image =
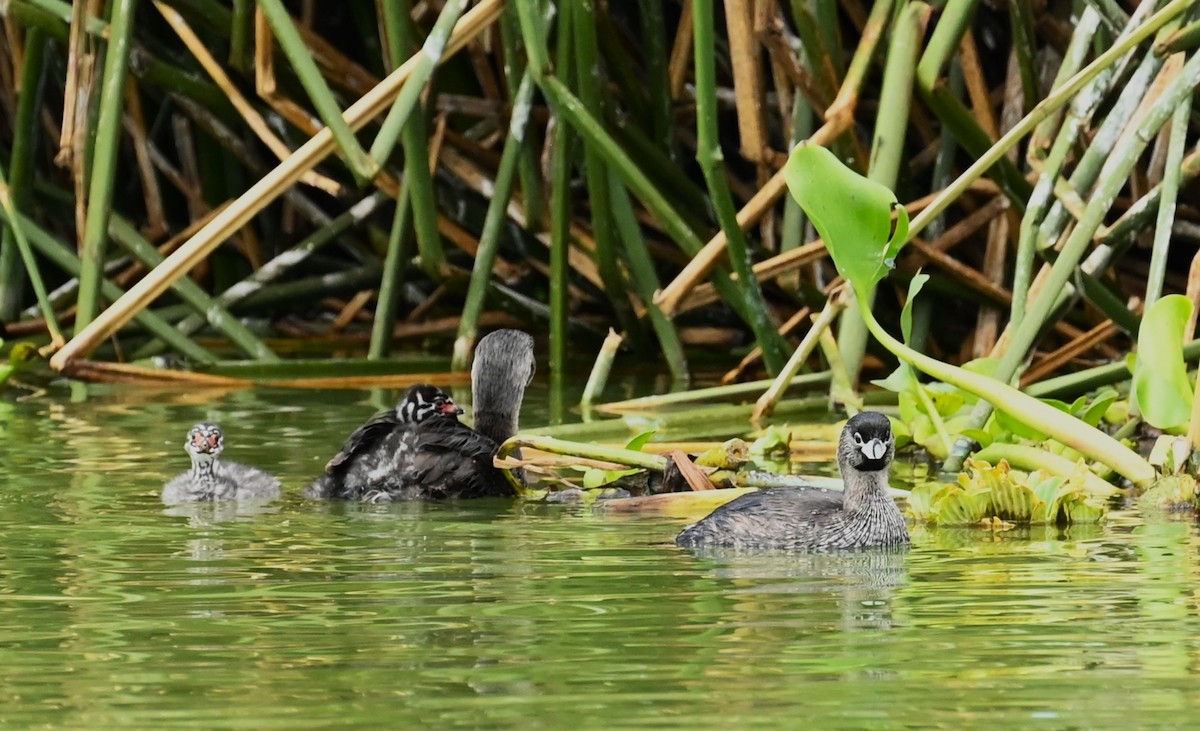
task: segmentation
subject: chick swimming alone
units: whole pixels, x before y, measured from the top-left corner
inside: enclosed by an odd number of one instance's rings
[[[199,423],[190,428],[184,447],[193,460],[191,470],[174,478],[165,485],[161,495],[162,502],[170,505],[193,502],[225,500],[250,501],[265,501],[280,497],[281,485],[277,478],[259,469],[219,458],[225,447],[223,433],[218,425],[210,423]]]
[[[676,538],[677,545],[689,547],[720,546],[738,548],[830,551],[877,547],[900,547],[909,545],[908,528],[903,516],[888,491],[888,477],[894,454],[894,439],[888,417],[876,412],[863,412],[851,418],[842,430],[838,448],[838,463],[845,486],[844,491],[810,487],[765,489],[744,495],[720,507],[698,522],[685,528]]]

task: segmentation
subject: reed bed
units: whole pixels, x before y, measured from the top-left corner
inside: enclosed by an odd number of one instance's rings
[[[882,322],[895,325],[910,278],[921,268],[932,276],[914,310],[911,345],[949,363],[994,357],[998,376],[1039,392],[1068,396],[1115,377],[1109,365],[1131,349],[1143,307],[1170,291],[1200,299],[1200,217],[1193,181],[1200,169],[1192,103],[1199,76],[1200,10],[1188,0],[1051,4],[832,0],[444,1],[377,0],[376,4],[270,0],[6,0],[0,3],[0,321],[9,333],[37,342],[56,370],[85,379],[107,372],[101,362],[137,362],[170,351],[198,369],[233,357],[271,363],[295,351],[386,361],[398,347],[452,351],[454,367],[465,367],[479,330],[500,322],[547,334],[551,374],[596,360],[587,398],[600,400],[607,368],[638,363],[687,382],[693,360],[724,364],[726,383],[780,375],[753,413],[765,416],[793,377],[805,371],[842,396],[891,369],[890,356],[873,346],[811,226],[786,194],[781,167],[795,144],[815,140],[896,193],[914,218],[909,242],[874,303]]]

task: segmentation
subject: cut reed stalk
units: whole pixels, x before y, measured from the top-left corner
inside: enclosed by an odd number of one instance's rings
[[[107,228],[112,204],[125,84],[136,6],[136,0],[114,0],[111,12],[110,35],[106,51],[99,109],[95,132],[94,153],[91,161],[85,225],[81,252],[82,268],[74,327],[78,331],[93,322],[99,307],[107,238]]]

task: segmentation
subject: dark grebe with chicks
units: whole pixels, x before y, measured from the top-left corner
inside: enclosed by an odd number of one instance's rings
[[[483,337],[477,347],[472,372],[475,429],[458,422],[460,410],[446,394],[431,386],[413,387],[392,412],[383,412],[356,430],[326,468],[326,472],[309,486],[305,494],[312,499],[332,498],[376,502],[418,498],[512,497],[516,492],[492,462],[499,444],[517,432],[519,409],[535,368],[532,336],[516,330],[500,330]]]

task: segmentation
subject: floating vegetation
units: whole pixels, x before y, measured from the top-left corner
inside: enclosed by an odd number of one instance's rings
[[[1051,475],[1041,471],[1027,473],[1015,471],[1003,460],[994,466],[983,460],[967,459],[965,471],[959,475],[957,484],[927,483],[913,489],[907,502],[907,515],[917,521],[943,526],[996,525],[996,521],[1021,525],[1038,524],[1096,523],[1102,520],[1107,511],[1107,494],[1099,495],[1090,490],[1086,479],[1087,467],[1081,462],[1071,476]]]

